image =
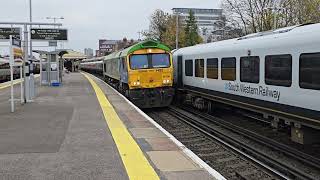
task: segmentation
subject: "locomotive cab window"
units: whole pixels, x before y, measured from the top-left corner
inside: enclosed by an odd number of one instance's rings
[[[199,77],[204,78],[204,59],[196,59],[195,62],[195,77]]]
[[[169,54],[154,54],[150,55],[152,56],[152,67],[155,68],[165,68],[170,67],[170,58]]]
[[[209,58],[211,59],[207,59],[207,78],[212,79],[218,79],[218,59],[216,58]]]
[[[300,59],[300,67],[299,74],[300,80],[299,84],[301,88],[309,89],[320,90],[320,53],[310,53],[308,54],[301,54]]]
[[[290,55],[269,55],[271,56],[266,56],[265,61],[265,83],[268,85],[290,87],[292,83],[292,56]]]
[[[170,55],[168,54],[162,53],[164,54],[146,54],[132,55],[130,58],[130,68],[134,70],[141,69],[163,68],[167,68],[171,66],[170,59]]]
[[[241,57],[240,60],[240,78],[241,82],[255,83],[259,83],[260,67],[260,60],[258,56],[252,56],[248,57]]]
[[[221,76],[222,80],[225,80],[232,81],[236,80],[236,58],[232,57],[230,58],[222,58],[221,61]]]
[[[132,55],[130,58],[130,67],[132,70],[143,69],[147,69],[149,66],[148,60],[148,56],[145,54],[143,55]]]
[[[185,75],[188,76],[193,76],[193,60],[185,60]]]

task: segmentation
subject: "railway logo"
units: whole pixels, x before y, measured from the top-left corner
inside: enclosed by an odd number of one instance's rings
[[[268,87],[260,86],[254,86],[240,83],[236,83],[228,82],[230,83],[225,83],[225,89],[226,91],[230,91],[237,92],[243,94],[260,96],[272,98],[279,102],[280,99],[280,95],[281,95],[280,91],[272,89]]]

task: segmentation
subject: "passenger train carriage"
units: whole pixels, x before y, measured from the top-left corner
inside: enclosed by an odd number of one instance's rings
[[[0,58],[0,82],[9,81],[10,79],[10,70],[9,59],[4,59]],[[17,78],[20,74],[19,68],[14,67],[13,72],[14,78]]]
[[[83,70],[94,73],[101,74],[103,73],[103,61],[104,57],[97,57],[99,58],[86,59],[81,62],[80,67]]]
[[[10,75],[11,77],[10,70],[9,59],[1,58],[0,59],[0,82],[10,81]],[[20,71],[19,67],[14,67],[13,69],[13,73],[14,79],[20,77]],[[34,73],[40,73],[39,64],[40,63],[34,62]],[[15,62],[19,64],[20,63],[22,63],[22,60],[20,59],[16,59]]]
[[[113,53],[105,57],[101,60],[94,61],[90,60],[81,62],[81,69],[88,71],[94,71],[97,73],[103,72],[103,76],[106,81],[111,84],[132,101],[133,103],[142,108],[164,107],[170,104],[174,96],[173,81],[173,70],[172,55],[168,47],[160,43],[153,41],[144,41],[118,52]]]
[[[174,52],[175,78],[175,84],[177,85],[179,92],[183,92],[192,102],[194,106],[203,109],[211,109],[214,103],[222,103],[226,105],[258,114],[265,119],[271,121],[271,124],[276,127],[281,123],[291,128],[291,136],[292,140],[300,143],[311,143],[320,140],[320,41],[320,24],[309,24],[279,29],[274,31],[252,34],[241,38],[183,48]]]

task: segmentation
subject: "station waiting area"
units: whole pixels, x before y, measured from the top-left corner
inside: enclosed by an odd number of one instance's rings
[[[199,180],[216,179],[198,161],[185,152],[185,147],[177,144],[148,117],[108,85],[99,79],[87,73],[70,73],[64,75],[63,83],[60,87],[37,86],[36,97],[33,102],[22,105],[17,101],[15,114],[10,112],[10,104],[8,100],[10,96],[10,88],[0,84],[0,179],[43,180],[62,180],[66,179],[85,180],[89,179],[96,180],[103,179],[118,180],[122,179],[147,180],[157,179],[176,180]],[[19,94],[21,86],[17,83],[14,89],[14,94]]]

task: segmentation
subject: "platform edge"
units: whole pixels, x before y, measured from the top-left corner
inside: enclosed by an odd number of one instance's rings
[[[185,154],[190,158],[197,164],[201,167],[205,169],[208,173],[216,179],[219,180],[226,180],[226,178],[224,177],[218,172],[212,168],[200,158],[189,149],[185,146],[171,134],[163,128],[156,122],[150,117],[146,114],[140,109],[136,106],[124,96],[116,90],[111,86],[99,78],[96,77],[96,76],[89,74],[99,81],[103,82],[104,83],[114,91],[121,97],[129,104],[138,112],[144,117],[151,123],[156,127],[177,145],[182,151]]]

